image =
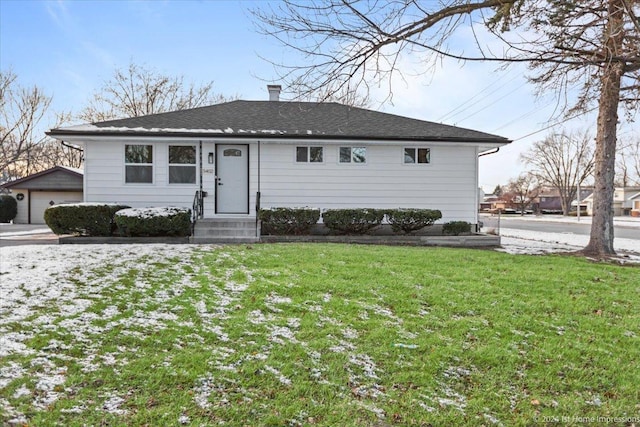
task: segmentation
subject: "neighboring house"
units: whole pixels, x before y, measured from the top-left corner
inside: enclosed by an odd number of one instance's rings
[[[84,147],[85,169],[84,201],[89,202],[116,202],[136,207],[172,205],[189,207],[203,194],[203,218],[236,218],[255,219],[257,208],[284,207],[351,208],[356,207],[389,208],[405,207],[439,209],[443,215],[441,222],[459,220],[477,224],[478,190],[478,155],[509,143],[509,139],[481,132],[333,103],[279,102],[279,86],[270,86],[271,101],[234,101],[211,106],[140,117],[53,129],[47,135]]]
[[[640,217],[640,192],[639,192],[635,194],[631,196],[630,196],[628,200],[631,207],[630,214],[632,216],[636,217]]]
[[[614,216],[627,216],[629,215],[640,216],[640,203],[637,202],[640,200],[640,186],[635,186],[633,187],[615,187],[614,192],[613,203],[612,207]],[[592,215],[593,207],[593,195],[589,196],[583,200],[587,205],[587,211],[589,215]]]
[[[536,202],[536,211],[541,213],[562,214],[562,204],[559,191],[554,188],[544,188],[538,196]],[[586,204],[585,199],[593,193],[593,189],[590,187],[581,187],[580,194],[582,212],[586,209]],[[578,203],[577,198],[571,204],[571,210],[574,210]]]
[[[57,166],[52,168],[23,178],[3,184],[2,188],[9,190],[11,195],[17,200],[17,215],[13,223],[30,224],[44,224],[44,212],[49,206],[67,203],[74,203],[83,201],[83,171],[61,166]]]
[[[541,213],[557,213],[562,214],[562,208],[561,199],[559,193],[557,189],[543,189],[538,196],[537,201],[537,210]]]
[[[499,211],[503,212],[508,209],[513,210],[511,201],[506,200],[501,196],[489,195],[484,197],[484,201],[480,203],[481,210],[496,213]]]

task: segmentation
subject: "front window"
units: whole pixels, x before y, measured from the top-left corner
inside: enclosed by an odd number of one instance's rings
[[[196,184],[196,145],[178,145],[176,146],[169,146],[169,184]]]
[[[366,147],[339,147],[339,159],[340,163],[349,163],[362,164],[366,163]]]
[[[430,148],[404,148],[404,164],[426,164],[430,163]]]
[[[297,146],[296,149],[296,162],[301,163],[323,163],[323,147],[315,147]]]
[[[125,183],[153,183],[153,145],[125,145]]]

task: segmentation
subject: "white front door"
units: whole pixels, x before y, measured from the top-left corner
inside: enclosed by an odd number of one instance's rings
[[[216,213],[221,214],[249,214],[249,145],[216,145]]]

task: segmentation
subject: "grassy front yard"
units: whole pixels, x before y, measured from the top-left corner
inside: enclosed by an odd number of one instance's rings
[[[15,422],[31,425],[214,425],[247,426],[528,425],[564,419],[563,425],[583,425],[579,417],[612,417],[627,420],[640,417],[640,268],[591,263],[566,256],[518,256],[479,250],[362,246],[284,244],[225,247],[162,247],[146,252],[123,246],[82,268],[105,247],[78,250],[75,266],[38,285],[28,278],[28,262],[19,265],[27,276],[1,274],[2,289],[10,303],[0,306],[0,424]]]

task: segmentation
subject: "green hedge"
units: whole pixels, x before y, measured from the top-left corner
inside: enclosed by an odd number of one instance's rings
[[[386,210],[362,208],[360,209],[333,209],[324,211],[322,215],[323,221],[326,226],[333,231],[345,234],[364,234],[368,231],[380,225],[384,218]]]
[[[11,221],[16,217],[17,213],[17,202],[12,196],[8,195],[0,195],[0,223],[7,223]]]
[[[75,204],[55,205],[45,210],[44,219],[47,224],[55,234],[71,234],[89,236],[110,236],[114,234],[116,227],[115,223],[113,219],[116,212],[129,207],[125,205],[107,204],[79,203],[81,204]]]
[[[312,227],[319,221],[320,215],[320,210],[311,208],[272,208],[259,210],[259,219],[261,220],[262,234],[283,235],[292,235],[309,234]]]
[[[391,226],[393,231],[397,233],[401,231],[405,233],[409,233],[431,225],[436,221],[442,218],[441,211],[428,209],[394,209],[386,211],[387,219]]]
[[[443,234],[449,234],[457,236],[463,233],[471,233],[471,224],[467,222],[463,221],[451,221],[453,222],[448,222],[443,225]]]
[[[121,235],[131,237],[164,236],[189,236],[191,233],[191,210],[187,208],[173,207],[159,207],[155,208],[139,208],[125,209],[116,213],[115,218],[115,222]]]

